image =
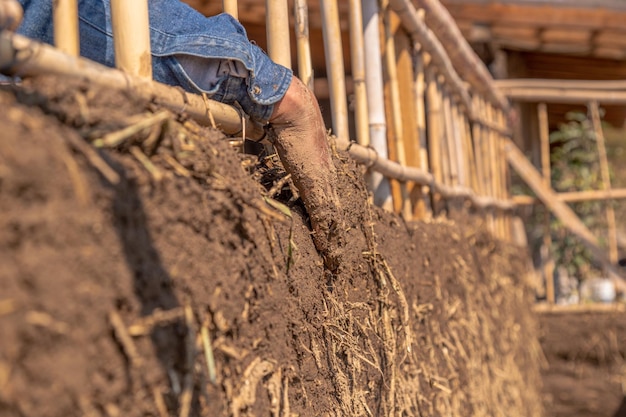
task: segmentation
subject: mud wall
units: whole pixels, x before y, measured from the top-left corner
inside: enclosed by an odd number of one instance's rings
[[[305,212],[287,182],[270,196],[266,190],[285,174],[275,158],[255,159],[237,154],[217,131],[202,129],[174,114],[168,122],[130,136],[113,150],[97,150],[86,143],[134,123],[154,111],[154,105],[65,81],[45,79],[0,93],[0,183],[0,412],[2,416],[282,416],[537,416],[542,414],[535,319],[530,312],[531,294],[524,281],[524,252],[492,240],[478,223],[469,219],[409,224],[369,206],[360,170],[343,154],[336,155],[342,200],[348,219],[345,259],[337,274],[326,271],[312,243]]]

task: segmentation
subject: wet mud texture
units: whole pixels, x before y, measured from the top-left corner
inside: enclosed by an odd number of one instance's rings
[[[111,148],[99,149],[89,144],[162,111],[153,103],[136,102],[130,94],[115,94],[65,80],[43,79],[0,91],[0,347],[0,415],[9,417],[136,416],[542,416],[538,363],[541,357],[528,287],[522,278],[527,261],[520,250],[493,240],[474,222],[435,221],[411,223],[368,206],[361,173],[343,153],[333,155],[345,220],[343,263],[335,273],[328,272],[313,244],[307,216],[275,156],[260,160],[237,153],[218,131],[200,128],[177,114],[129,136]]]

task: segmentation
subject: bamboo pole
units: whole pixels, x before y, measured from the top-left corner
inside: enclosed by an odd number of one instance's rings
[[[388,0],[381,0],[381,6],[383,13],[384,47],[384,53],[385,67],[388,78],[389,107],[388,108],[392,122],[393,130],[387,130],[393,133],[388,136],[388,146],[390,150],[390,155],[394,150],[396,161],[402,165],[407,165],[406,153],[404,141],[404,131],[402,119],[402,111],[398,79],[398,72],[395,45],[395,38],[393,32],[392,12],[388,6]],[[412,210],[407,185],[404,181],[398,184],[399,192],[395,206],[398,213],[401,213],[405,219],[410,220],[412,216]]]
[[[595,100],[588,104],[597,143],[602,181],[602,188],[605,190],[611,190],[611,183],[604,135],[601,123],[598,104]],[[615,214],[612,200],[606,200],[606,213],[608,233],[609,254],[609,258],[612,263],[616,264],[618,260],[618,255],[616,225]]]
[[[136,96],[164,106],[175,112],[185,111],[195,120],[204,125],[211,126],[211,114],[218,127],[228,134],[239,134],[242,130],[242,116],[237,110],[230,106],[192,94],[183,93],[178,89],[143,78],[132,76],[121,71],[109,68],[83,58],[70,56],[48,45],[34,41],[20,35],[3,32],[0,35],[0,68],[4,74],[25,77],[47,74],[82,79],[99,86],[117,90],[131,92]],[[259,139],[263,137],[264,131],[262,127],[245,119],[247,138]]]
[[[556,87],[538,87],[534,88],[514,87],[503,87],[499,90],[510,99],[515,101],[536,102],[565,103],[578,104],[593,101],[606,104],[626,104],[626,91],[609,91],[599,90],[571,89]]]
[[[312,91],[314,91],[314,84],[309,35],[309,15],[308,11],[307,0],[295,0],[294,6],[296,39],[299,77],[308,88]]]
[[[331,95],[331,108],[333,128],[334,133],[337,137],[349,139],[347,100],[345,86],[345,76],[342,45],[341,34],[337,4],[337,0],[320,0],[320,5],[323,23],[322,27],[325,50],[326,68],[329,75],[329,84]]]
[[[430,59],[430,57],[425,57],[425,53],[421,51],[416,51],[414,55],[414,74],[415,78],[413,83],[416,113],[419,148],[419,167],[424,170],[429,171],[428,154],[428,140],[426,130],[426,114],[425,110],[426,106],[425,96],[426,92],[425,72],[425,61]],[[421,202],[414,205],[414,216],[419,219],[431,218],[432,214],[432,210],[426,188],[422,185],[416,188],[416,192],[421,195]]]
[[[626,290],[626,283],[623,279],[621,273],[610,261],[606,256],[605,251],[599,247],[597,239],[574,212],[564,203],[559,200],[554,192],[550,187],[546,187],[541,175],[527,159],[524,155],[511,140],[505,139],[505,148],[507,160],[520,176],[531,188],[543,202],[570,232],[577,236],[583,244],[591,253],[594,258],[609,274],[618,289]]]
[[[115,55],[116,67],[132,75],[150,79],[152,78],[152,63],[150,41],[148,6],[148,0],[111,0],[111,16],[112,20]]]
[[[499,136],[498,141],[498,159],[500,160],[502,185],[500,199],[510,200],[510,191],[511,185],[509,169],[508,165],[505,161],[505,144],[504,139],[506,139],[506,134],[498,133]],[[513,217],[511,213],[503,213],[503,219],[505,228],[504,232],[505,234],[504,238],[510,242],[513,240]],[[498,125],[504,129],[506,127],[507,117],[501,109],[497,109],[498,119]]]
[[[571,192],[565,192],[556,194],[559,201],[567,203],[589,201],[596,201],[609,200],[626,199],[626,189],[612,189],[606,190],[594,190]],[[516,204],[517,205],[532,205],[542,203],[536,198],[531,196],[517,195],[512,197]]]
[[[496,147],[496,132],[489,129],[487,131],[488,166],[489,178],[488,176],[490,195],[494,198],[498,198],[499,178],[498,172],[499,174]],[[500,213],[493,213],[493,232],[496,237],[501,238],[501,230]],[[484,105],[485,105],[486,114],[485,119],[489,121],[489,123],[493,123],[493,107],[490,103],[485,101]]]
[[[451,187],[436,181],[431,173],[420,169],[404,166],[390,160],[381,158],[372,147],[364,147],[352,142],[346,141],[338,138],[336,143],[339,149],[346,150],[355,161],[363,164],[379,172],[386,177],[398,179],[400,181],[413,181],[419,184],[427,185],[431,188],[432,192],[442,198],[467,198],[475,208],[479,210],[487,210],[510,211],[514,210],[515,206],[508,201],[501,201],[490,197],[478,196],[470,189],[466,187]]]
[[[53,20],[54,42],[56,47],[69,55],[76,56],[80,55],[79,34],[79,29],[78,6],[77,0],[55,0],[53,3]]]
[[[459,170],[457,154],[457,150],[455,147],[455,141],[456,131],[452,116],[450,94],[444,91],[443,92],[443,118],[445,125],[446,134],[444,139],[446,152],[444,157],[446,158],[449,171],[449,184],[453,186],[460,184],[459,179]]]
[[[222,2],[223,12],[229,14],[234,18],[238,20],[239,19],[238,14],[238,0],[222,0]]]
[[[288,4],[287,0],[266,0],[266,8],[267,12],[266,21],[266,31],[269,57],[275,62],[288,68],[291,68],[291,59],[290,38],[289,19]]]
[[[426,118],[427,116],[427,129],[429,148],[429,164],[435,181],[442,183],[443,179],[441,147],[441,138],[443,133],[441,127],[441,104],[437,82],[436,75],[433,68],[430,64],[426,69],[425,75],[426,85],[426,89],[428,104]],[[431,189],[433,210],[435,213],[441,209],[441,197],[433,192],[436,191]]]
[[[475,121],[471,125],[472,133],[472,146],[474,150],[476,180],[476,184],[474,188],[478,195],[486,195],[486,190],[484,186],[484,176],[485,178],[484,169],[485,165],[484,156],[482,148],[482,134],[483,126]],[[479,98],[477,95],[473,97],[473,107],[476,114],[480,114],[480,103]]]
[[[370,142],[366,84],[365,79],[365,51],[363,29],[361,0],[350,0],[350,10],[349,14],[350,26],[351,62],[355,101],[355,115],[356,137],[358,143],[364,146],[369,146]]]
[[[379,26],[379,13],[377,0],[363,0],[362,5],[364,28],[365,58],[366,63],[365,69],[370,138],[370,145],[379,157],[384,159],[388,157],[386,138],[386,121],[384,105],[384,93],[381,56]],[[374,199],[374,204],[390,210],[392,205],[390,185],[389,181],[379,173],[374,171],[369,176],[368,182],[373,193]]]
[[[546,249],[545,259],[542,259],[544,276],[545,278],[546,298],[549,303],[554,304],[556,300],[553,274],[554,275],[555,264],[552,255],[551,218],[551,212],[546,209],[544,217],[543,244]],[[540,152],[542,171],[542,176],[544,185],[551,188],[551,174],[550,155],[549,130],[547,107],[545,103],[540,103],[537,108],[538,114],[540,145]]]

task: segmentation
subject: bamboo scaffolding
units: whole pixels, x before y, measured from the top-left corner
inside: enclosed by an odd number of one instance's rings
[[[224,13],[230,14],[233,18],[238,19],[239,19],[238,14],[238,0],[222,0],[222,8]]]
[[[131,75],[151,79],[152,77],[152,65],[149,24],[148,7],[148,0],[111,0],[111,16],[113,29],[113,33],[116,67]]]
[[[233,107],[211,100],[205,100],[198,95],[183,93],[178,89],[112,69],[83,58],[70,56],[48,45],[34,41],[20,35],[4,32],[0,33],[0,67],[3,74],[24,77],[46,74],[56,75],[86,80],[93,84],[121,91],[128,91],[135,95],[162,105],[175,112],[184,111],[200,124],[211,126],[210,113],[221,130],[228,134],[239,134],[242,130],[242,115]],[[247,138],[260,139],[264,134],[264,128],[245,119]]]
[[[570,232],[577,236],[585,247],[589,250],[596,261],[606,270],[618,289],[626,290],[626,281],[623,280],[621,273],[610,261],[606,256],[605,251],[599,247],[597,239],[572,210],[564,203],[558,200],[554,191],[549,187],[545,186],[542,176],[526,158],[513,142],[505,138],[505,144],[506,158],[509,163],[538,196],[541,200],[552,212]]]
[[[331,96],[331,107],[333,130],[335,135],[340,138],[349,139],[347,100],[345,86],[345,74],[344,67],[342,43],[337,0],[320,0],[320,5],[323,23],[322,28],[327,72],[329,75],[329,84]]]
[[[386,121],[384,103],[383,83],[380,42],[378,0],[363,0],[362,6],[364,30],[365,58],[366,63],[365,68],[370,140],[370,144],[376,154],[385,159],[388,155],[386,139]],[[368,182],[373,192],[375,204],[386,209],[391,209],[391,193],[389,181],[378,172],[374,171],[369,175]]]
[[[291,68],[291,59],[290,38],[289,19],[288,4],[287,0],[266,0],[266,8],[267,12],[266,21],[266,30],[268,50],[269,57],[275,62],[288,68]]]
[[[80,55],[79,34],[79,29],[78,6],[77,0],[55,0],[53,3],[53,20],[54,42],[56,47],[69,55],[76,56]]]
[[[555,266],[552,254],[551,219],[551,213],[547,209],[544,218],[543,244],[546,249],[545,259],[542,259],[545,282],[546,300],[553,305],[556,301],[555,296],[555,291],[553,275]],[[543,182],[545,186],[551,188],[551,174],[550,155],[549,130],[547,107],[545,103],[540,103],[537,108],[538,115],[540,146],[540,152]]]
[[[502,185],[500,199],[510,200],[510,191],[511,185],[509,168],[504,158],[505,152],[505,140],[507,136],[499,132],[498,145],[498,159],[500,160]],[[507,212],[503,214],[504,218],[505,234],[504,238],[510,242],[513,240],[513,223],[512,225],[513,217],[511,213]],[[506,128],[507,119],[507,115],[500,109],[497,110],[498,116],[498,125],[503,128]]]
[[[601,123],[598,104],[596,101],[592,101],[588,105],[596,138],[598,150],[600,167],[602,180],[602,188],[605,190],[611,190],[611,183],[606,149],[604,135]],[[609,257],[610,261],[615,264],[618,260],[618,255],[615,212],[613,205],[613,200],[606,200],[606,213],[608,233]]]
[[[298,71],[299,77],[308,88],[312,91],[314,91],[314,84],[309,35],[309,15],[308,11],[307,0],[294,0],[295,29],[298,64]]]

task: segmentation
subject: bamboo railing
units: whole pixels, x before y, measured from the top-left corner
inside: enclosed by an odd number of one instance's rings
[[[612,190],[609,182],[603,138],[598,115],[597,102],[626,103],[626,83],[567,82],[556,86],[538,80],[494,81],[462,36],[451,17],[437,0],[350,0],[350,14],[347,20],[353,73],[346,75],[337,0],[320,0],[327,80],[313,80],[308,24],[308,5],[306,0],[294,0],[294,10],[289,13],[287,0],[266,0],[268,49],[271,58],[287,67],[292,64],[289,15],[293,16],[295,45],[299,74],[309,88],[330,99],[333,133],[338,147],[369,168],[369,184],[376,204],[397,211],[408,220],[471,209],[482,217],[487,228],[499,239],[513,240],[513,226],[519,230],[520,220],[514,216],[515,205],[534,203],[534,198],[510,198],[508,166],[513,167],[535,192],[539,199],[581,239],[607,271],[617,278],[615,233],[610,236],[611,246],[609,257],[598,245],[598,241],[564,202],[576,199],[607,199],[626,198],[626,190]],[[64,29],[55,32],[56,49],[9,32],[20,18],[14,0],[0,0],[0,67],[4,74],[26,76],[44,73],[80,77],[94,83],[152,98],[174,111],[184,111],[200,123],[221,128],[226,134],[258,139],[263,135],[262,127],[251,122],[235,108],[151,81],[151,69],[147,1],[111,1],[117,66],[120,70],[110,69],[76,56],[79,50],[75,0],[54,1],[54,25]],[[599,141],[604,188],[594,192],[558,195],[551,189],[549,181],[549,160],[544,159],[541,172],[537,171],[511,140],[511,132],[507,123],[509,104],[505,96],[513,100],[588,102]],[[238,18],[237,0],[223,0],[224,11]],[[541,125],[547,129],[547,113],[543,104],[538,110]],[[348,86],[354,94],[353,113],[347,107]],[[607,222],[614,225],[614,213],[607,209]],[[547,146],[547,130],[541,130],[543,148]],[[354,120],[354,132],[350,133],[350,120]],[[616,283],[624,289],[626,285],[616,278]]]

